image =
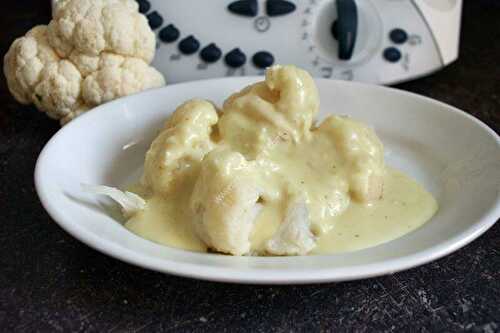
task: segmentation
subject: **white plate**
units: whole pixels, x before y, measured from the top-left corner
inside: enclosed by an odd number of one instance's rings
[[[232,282],[282,284],[342,281],[376,276],[414,267],[446,255],[471,242],[494,224],[500,215],[500,139],[492,130],[478,120],[448,105],[410,93],[378,86],[327,80],[317,80],[321,97],[321,116],[331,113],[347,114],[373,125],[385,145],[387,162],[411,175],[432,192],[439,202],[440,209],[433,219],[421,228],[401,238],[373,248],[344,254],[298,257],[235,257],[212,254],[194,253],[158,245],[134,235],[106,213],[102,206],[102,199],[82,192],[80,183],[120,186],[137,180],[147,148],[165,119],[182,102],[193,97],[207,98],[219,104],[230,94],[259,79],[254,77],[221,79],[174,85],[114,101],[82,116],[62,129],[51,139],[42,152],[37,163],[35,174],[36,186],[41,202],[53,219],[68,232],[89,246],[118,259],[146,268],[167,273],[209,280]]]

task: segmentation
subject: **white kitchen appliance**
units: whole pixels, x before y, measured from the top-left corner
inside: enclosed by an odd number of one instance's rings
[[[153,65],[164,73],[169,83],[227,76],[262,75],[266,67],[273,64],[296,64],[318,77],[362,81],[381,84],[391,84],[416,78],[438,70],[456,60],[458,56],[462,0],[175,0],[137,0],[141,11],[146,15],[158,38],[157,51]]]

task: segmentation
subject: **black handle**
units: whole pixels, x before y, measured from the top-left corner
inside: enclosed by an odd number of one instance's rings
[[[337,15],[336,32],[339,45],[338,54],[339,59],[344,60],[348,60],[352,57],[357,37],[358,17],[357,6],[354,0],[336,0],[337,10]]]

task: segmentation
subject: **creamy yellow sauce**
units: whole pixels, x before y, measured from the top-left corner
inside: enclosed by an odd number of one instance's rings
[[[206,245],[197,237],[192,226],[190,213],[186,205],[190,193],[187,191],[178,191],[174,197],[165,197],[162,195],[156,195],[147,199],[147,208],[139,212],[127,221],[125,225],[129,230],[145,239],[161,244],[187,250],[203,252],[207,249]],[[139,185],[129,189],[140,195],[144,195],[144,192]]]
[[[353,202],[342,215],[332,218],[328,221],[331,226],[330,230],[318,237],[317,246],[310,254],[322,254],[348,252],[367,248],[382,244],[400,237],[420,227],[434,215],[438,206],[434,198],[424,188],[411,178],[396,170],[388,168],[384,180],[384,193],[382,199],[368,205]],[[191,190],[187,186],[185,191],[179,191],[171,197],[155,196],[147,199],[147,208],[133,217],[126,223],[126,227],[133,232],[142,237],[160,244],[187,250],[204,252],[208,249],[201,240],[196,236],[190,220],[190,215],[186,202]],[[262,210],[257,218],[255,230],[251,238],[252,250],[260,252],[264,248],[264,244],[274,233],[283,219],[283,208],[278,205],[268,205]],[[139,194],[144,194],[138,186],[131,189]]]
[[[411,178],[396,170],[388,168],[386,173],[384,185],[384,195],[380,200],[368,205],[361,204],[353,202],[343,214],[332,219],[333,228],[318,240],[317,247],[311,252],[316,253],[335,253],[353,251],[371,247],[396,239],[418,228],[427,222],[434,215],[438,208],[437,202],[429,192]]]

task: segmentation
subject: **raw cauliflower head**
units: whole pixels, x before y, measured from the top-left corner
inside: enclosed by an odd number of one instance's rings
[[[139,13],[136,1],[130,0],[58,0],[54,6],[54,18],[48,26],[36,26],[24,36],[15,40],[4,58],[4,70],[9,89],[14,97],[22,104],[35,104],[39,110],[46,112],[49,117],[60,120],[63,125],[95,106],[113,99],[164,85],[164,78],[158,71],[149,65],[154,55],[155,39],[145,17]]]
[[[217,123],[218,117],[215,107],[211,103],[201,100],[191,100],[180,106],[167,121],[163,130],[153,142],[146,155],[144,166],[144,173],[142,181],[146,186],[156,192],[167,193],[174,189],[176,184],[183,183],[197,174],[200,162],[208,152],[212,150],[215,145],[211,138],[212,126]]]
[[[219,124],[221,135],[227,141],[237,150],[241,152],[248,158],[255,158],[260,154],[264,154],[280,141],[298,140],[309,135],[313,120],[319,108],[319,96],[313,80],[307,72],[294,66],[282,66],[276,65],[266,70],[266,80],[250,86],[232,96],[224,103],[222,115]]]
[[[224,147],[215,149],[206,155],[201,164],[201,169],[190,200],[190,206],[194,216],[195,229],[199,237],[211,248],[217,251],[234,255],[244,255],[249,253],[251,248],[250,237],[253,230],[256,218],[260,210],[260,206],[257,202],[259,198],[260,192],[255,186],[255,172],[252,164],[246,161],[243,155]]]
[[[139,58],[148,63],[153,59],[155,48],[155,36],[149,26],[146,18],[138,12],[138,6],[135,0],[69,0],[67,1],[59,1],[54,8],[53,18],[48,27],[49,40],[56,51],[61,57],[69,57],[71,53],[75,51],[82,54],[97,56],[103,52],[111,52],[125,56]]]

